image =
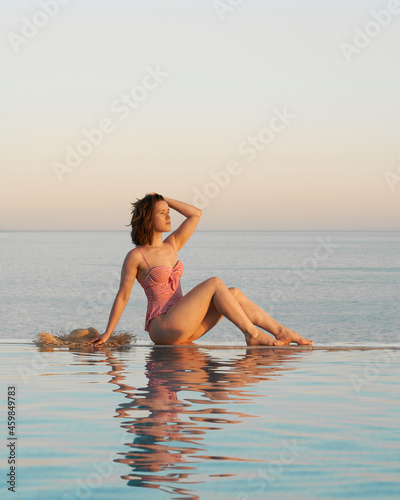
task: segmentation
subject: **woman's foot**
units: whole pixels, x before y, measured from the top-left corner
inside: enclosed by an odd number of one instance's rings
[[[283,341],[279,339],[276,340],[265,333],[257,329],[252,336],[249,332],[245,334],[246,344],[249,345],[257,345],[276,346],[280,346],[285,345]]]
[[[285,327],[282,327],[281,331],[275,335],[276,339],[282,341],[284,346],[285,345],[289,345],[291,343],[295,343],[299,345],[312,345],[313,341],[309,339],[307,339],[301,336],[295,332]]]

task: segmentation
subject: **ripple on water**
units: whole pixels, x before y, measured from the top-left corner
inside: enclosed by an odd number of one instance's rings
[[[109,351],[93,356],[87,353],[65,352],[40,353],[43,363],[33,368],[32,359],[39,353],[32,347],[4,346],[2,353],[4,379],[17,385],[18,418],[17,422],[19,482],[19,500],[59,498],[61,491],[75,499],[85,492],[95,498],[139,498],[182,499],[203,498],[244,500],[269,498],[276,499],[380,498],[400,496],[398,477],[399,449],[394,438],[397,434],[400,408],[396,382],[400,374],[399,358],[391,357],[374,379],[365,379],[365,367],[376,359],[374,352],[298,352],[245,349],[239,353],[227,350],[214,356],[212,350],[179,348],[163,349],[147,348],[121,353]],[[353,383],[353,379],[365,381],[361,388]]]

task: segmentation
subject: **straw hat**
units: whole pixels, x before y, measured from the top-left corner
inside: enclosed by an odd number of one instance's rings
[[[64,333],[55,334],[53,335],[49,333],[41,331],[34,340],[35,344],[41,347],[91,347],[95,347],[95,345],[90,343],[90,341],[97,337],[101,336],[97,329],[90,327],[85,329],[75,329],[68,334]],[[126,332],[114,332],[108,340],[106,344],[101,344],[108,347],[129,345],[130,344],[136,342],[136,337],[132,333]]]
[[[100,335],[96,328],[90,327],[86,329],[76,329],[70,332],[69,335],[69,340],[77,342],[77,341],[86,342],[92,340],[98,336],[100,336]]]

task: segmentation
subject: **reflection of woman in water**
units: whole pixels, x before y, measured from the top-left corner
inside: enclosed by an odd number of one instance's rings
[[[239,448],[223,447],[223,436],[211,438],[209,433],[229,431],[229,425],[243,424],[247,429],[249,419],[259,415],[243,413],[249,400],[255,402],[256,397],[265,398],[264,391],[254,394],[252,388],[261,381],[271,381],[283,375],[286,370],[291,370],[293,361],[299,356],[304,357],[304,352],[300,353],[291,350],[248,348],[238,356],[221,360],[200,349],[177,346],[167,349],[160,349],[155,346],[147,352],[144,373],[148,380],[147,386],[135,388],[127,385],[125,374],[126,366],[111,355],[106,360],[113,368],[107,373],[113,377],[110,382],[118,386],[117,392],[127,395],[116,409],[117,417],[123,420],[120,425],[129,432],[129,438],[135,436],[132,442],[124,443],[129,447],[120,452],[115,462],[128,465],[132,470],[120,477],[128,481],[128,486],[160,489],[171,494],[180,495],[172,498],[198,498],[193,490],[186,490],[187,486],[237,475],[240,468],[234,466],[234,462],[267,462],[263,453],[255,458],[250,448],[246,454]],[[204,478],[204,461],[211,465],[212,473]],[[222,461],[226,463],[225,471],[220,469]],[[216,455],[215,443],[221,444]],[[213,466],[216,462],[220,463],[217,471]],[[290,363],[290,367],[285,366],[286,361]]]
[[[248,345],[286,345],[292,342],[303,345],[313,343],[295,332],[281,325],[244,295],[238,288],[229,288],[217,277],[208,278],[183,296],[180,281],[183,271],[183,263],[177,259],[177,254],[193,234],[201,215],[201,210],[191,205],[165,197],[155,193],[151,193],[133,204],[131,227],[131,238],[136,247],[127,254],[122,267],[121,283],[112,308],[105,333],[90,342],[97,345],[105,343],[113,332],[129,299],[133,284],[136,278],[145,291],[148,301],[145,328],[154,344],[172,345],[189,343],[201,337],[218,323],[224,315],[241,330]],[[171,230],[170,207],[185,217],[181,225],[163,241],[163,233]],[[269,331],[275,339],[259,329]]]

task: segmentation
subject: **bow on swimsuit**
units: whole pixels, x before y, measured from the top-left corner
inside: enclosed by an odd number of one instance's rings
[[[148,300],[145,324],[145,329],[148,333],[151,320],[160,315],[165,313],[176,303],[183,297],[180,281],[184,268],[182,262],[178,259],[173,269],[169,266],[161,266],[151,267],[148,262],[142,250],[138,248],[142,255],[149,269],[149,271],[145,279],[140,283],[144,290]],[[176,255],[178,255],[171,243],[165,242],[169,244]]]

